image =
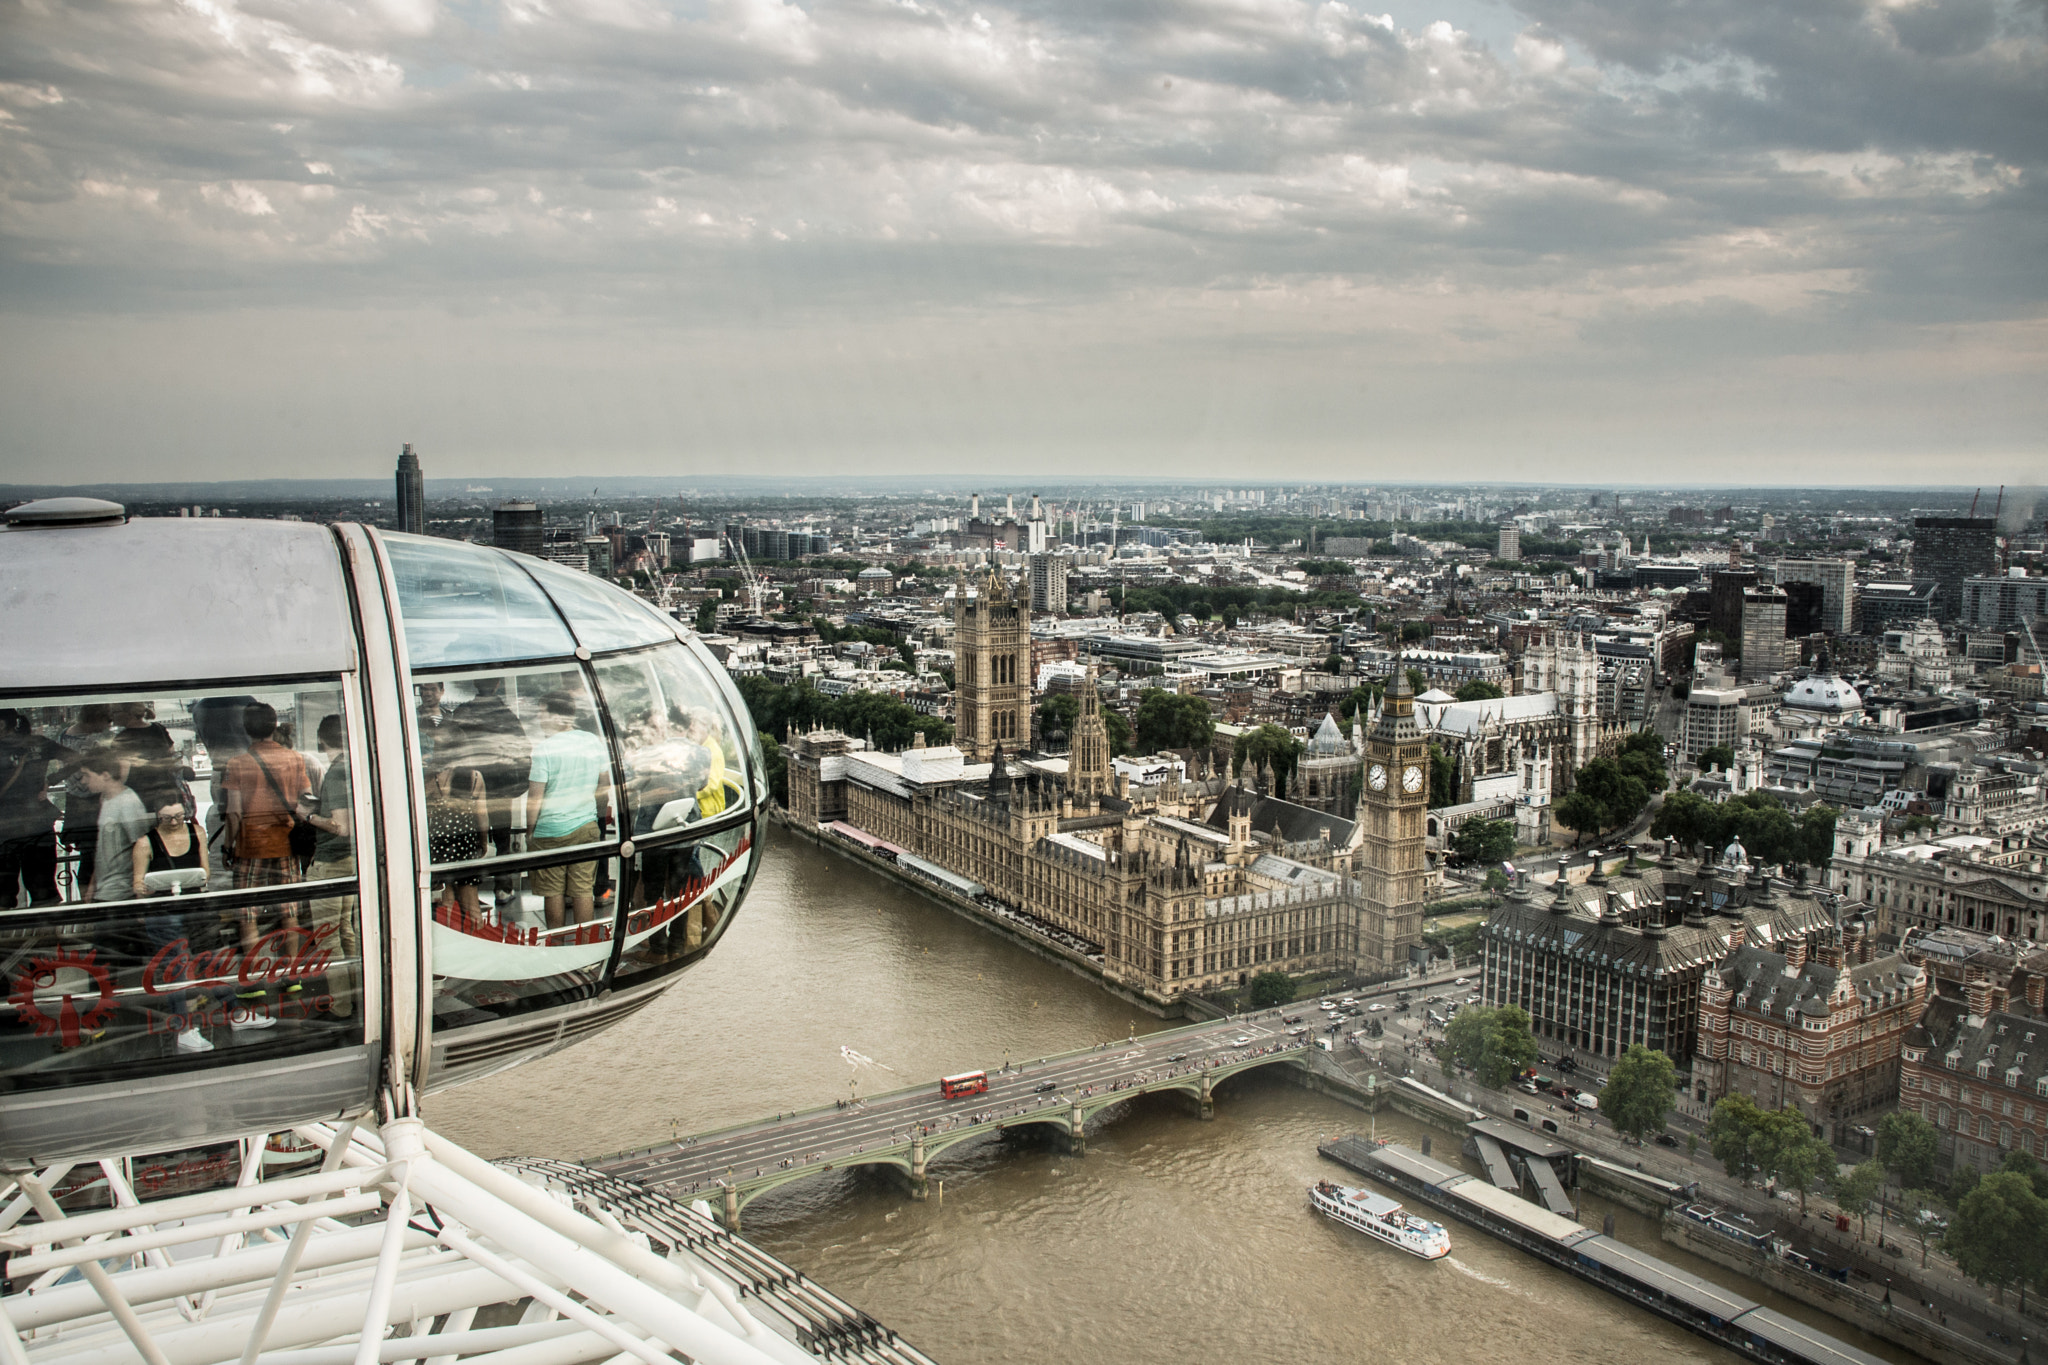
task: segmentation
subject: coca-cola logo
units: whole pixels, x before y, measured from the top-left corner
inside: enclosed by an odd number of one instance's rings
[[[338,936],[338,926],[324,925],[309,929],[283,927],[263,935],[251,947],[227,946],[195,953],[187,938],[177,938],[160,949],[143,969],[142,986],[145,993],[154,996],[220,984],[265,985],[294,982],[326,974],[333,959],[331,941]]]
[[[14,981],[10,1000],[20,1017],[32,1025],[35,1037],[57,1036],[60,1048],[77,1047],[86,1034],[100,1028],[112,1015],[116,1007],[113,974],[97,960],[96,948],[82,954],[64,951],[30,961]]]

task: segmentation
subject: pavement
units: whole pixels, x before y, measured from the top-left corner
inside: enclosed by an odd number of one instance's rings
[[[1822,1194],[1810,1194],[1804,1215],[1795,1194],[1778,1195],[1732,1180],[1706,1147],[1700,1120],[1675,1114],[1668,1126],[1680,1137],[1678,1148],[1633,1143],[1595,1113],[1562,1123],[1559,1139],[1588,1153],[1683,1185],[1697,1183],[1704,1201],[1738,1208],[1764,1220],[1794,1249],[1819,1251],[1826,1262],[1850,1270],[1852,1286],[1876,1297],[1891,1291],[1895,1311],[1919,1313],[1966,1337],[1998,1347],[2016,1345],[2022,1337],[2040,1337],[2045,1324],[2031,1313],[2023,1316],[1959,1273],[1945,1256],[1931,1251],[1924,1269],[1917,1235],[1903,1234],[1896,1215],[1885,1218],[1885,1247],[1879,1247],[1880,1217],[1873,1209],[1865,1225],[1852,1216],[1848,1232],[1835,1227],[1840,1210]],[[1440,1029],[1419,1030],[1404,1016],[1399,1038],[1391,1025],[1381,1050],[1396,1072],[1403,1061],[1415,1078],[1502,1117],[1540,1097],[1487,1089],[1453,1069],[1441,1067],[1427,1044],[1441,1041]],[[1603,1066],[1582,1056],[1570,1083],[1593,1089]],[[1371,1046],[1338,1056],[1349,1067],[1362,1066],[1371,1055]],[[1696,1155],[1688,1156],[1682,1142],[1687,1131],[1703,1136]],[[1864,1159],[1862,1154],[1837,1153],[1846,1164]],[[1552,1099],[1560,1119],[1567,1118],[1563,1101]]]

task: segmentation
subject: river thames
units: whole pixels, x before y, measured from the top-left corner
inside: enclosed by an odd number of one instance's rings
[[[1030,1360],[1155,1365],[1202,1359],[1588,1362],[1731,1361],[1731,1354],[1454,1221],[1452,1256],[1425,1264],[1323,1221],[1308,1211],[1305,1190],[1315,1178],[1357,1179],[1317,1156],[1318,1139],[1364,1129],[1369,1116],[1262,1071],[1225,1082],[1208,1123],[1171,1097],[1138,1097],[1091,1125],[1086,1157],[992,1139],[934,1162],[944,1198],[913,1203],[884,1174],[854,1172],[776,1191],[747,1206],[744,1234],[951,1365]],[[612,1030],[544,1061],[429,1099],[428,1121],[481,1155],[585,1158],[857,1093],[872,1093],[1168,1026],[1091,984],[855,863],[771,828],[763,871],[724,942],[662,999]],[[1587,1222],[1615,1211],[1619,1236],[1893,1361],[1917,1359],[1661,1243],[1650,1220],[1586,1200]],[[1377,1129],[1417,1145],[1429,1132],[1442,1159],[1457,1137],[1386,1112]]]

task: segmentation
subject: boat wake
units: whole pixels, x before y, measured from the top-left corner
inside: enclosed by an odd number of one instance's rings
[[[877,1062],[873,1059],[843,1044],[840,1050],[842,1059],[857,1070],[868,1069],[884,1071],[894,1074],[894,1069]]]

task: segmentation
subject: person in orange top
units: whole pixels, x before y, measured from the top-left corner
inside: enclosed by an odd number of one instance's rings
[[[296,884],[303,878],[290,846],[290,832],[296,820],[295,804],[313,788],[304,756],[276,742],[277,716],[274,707],[253,701],[243,709],[243,727],[250,740],[249,749],[229,761],[223,786],[234,888],[239,889]],[[256,908],[237,910],[243,951],[253,949],[259,939]],[[281,906],[284,928],[298,929],[298,903]],[[243,992],[244,1003],[253,1006],[261,1002],[262,990]],[[247,1011],[250,1019],[269,1018],[252,1007]]]

